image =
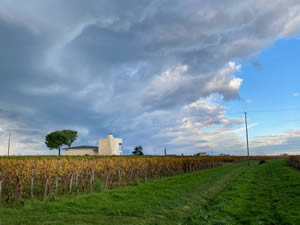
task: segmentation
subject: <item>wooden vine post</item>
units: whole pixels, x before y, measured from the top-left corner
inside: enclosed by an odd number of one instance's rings
[[[78,187],[79,177],[78,173],[76,171],[75,180],[75,186],[77,193],[79,191]]]
[[[47,198],[48,187],[48,183],[49,181],[47,177],[46,181],[44,193],[44,200],[48,199]]]
[[[94,171],[95,173],[94,169],[94,167],[91,171],[90,184],[90,190],[93,190],[94,176]]]
[[[34,187],[34,168],[32,168],[31,181],[31,199],[33,199],[34,195],[33,191]]]
[[[69,193],[73,192],[72,191],[73,177],[74,173],[73,171],[70,178],[69,187]]]
[[[121,169],[119,166],[118,171],[118,185],[121,186]]]
[[[109,170],[107,170],[105,183],[104,192],[107,188],[107,187],[109,180]]]
[[[56,176],[55,183],[55,194],[59,193],[58,192],[59,178],[60,177]]]

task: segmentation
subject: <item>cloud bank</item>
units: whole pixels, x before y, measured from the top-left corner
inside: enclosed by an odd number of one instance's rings
[[[225,117],[226,108],[223,102],[240,99],[239,91],[243,81],[242,66],[235,62],[249,59],[279,39],[297,35],[300,31],[300,4],[298,0],[275,1],[263,0],[227,1],[225,6],[221,0],[187,1],[173,0],[147,1],[143,0],[111,1],[94,0],[86,2],[82,1],[50,0],[43,1],[29,0],[25,2],[2,0],[0,6],[0,59],[0,101],[1,137],[0,152],[5,153],[7,132],[12,127],[29,131],[15,132],[15,153],[32,154],[36,152],[50,154],[45,150],[43,135],[52,130],[66,128],[78,129],[81,139],[76,143],[95,144],[97,139],[111,132],[116,136],[123,136],[125,152],[129,153],[134,146],[142,144],[148,154],[162,153],[163,146],[167,146],[172,152],[190,154],[198,151],[233,152],[243,150],[242,119]]]

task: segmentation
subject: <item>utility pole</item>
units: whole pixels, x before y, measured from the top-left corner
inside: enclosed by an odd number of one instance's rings
[[[165,146],[164,151],[164,155],[167,155],[167,151]]]
[[[249,152],[249,148],[248,133],[248,125],[247,116],[247,112],[244,112],[245,116],[245,121],[246,135],[247,148],[248,162],[248,166],[250,166],[250,161]]]
[[[8,157],[10,154],[10,136],[11,134],[9,129],[8,145]]]

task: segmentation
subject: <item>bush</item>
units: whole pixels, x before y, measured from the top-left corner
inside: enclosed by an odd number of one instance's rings
[[[103,189],[103,185],[102,182],[98,179],[96,179],[94,184],[93,191],[96,192],[102,192],[104,188]]]
[[[263,159],[259,161],[259,165],[264,164],[266,161]]]

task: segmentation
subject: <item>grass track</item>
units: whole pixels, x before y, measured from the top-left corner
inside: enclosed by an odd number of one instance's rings
[[[104,193],[83,194],[76,196],[61,197],[55,202],[49,202],[27,201],[25,207],[19,208],[0,208],[0,217],[1,225],[28,224],[32,225],[37,224],[74,224],[78,225],[89,224],[107,224],[111,225],[118,224],[159,224],[163,225],[172,224],[292,224],[299,224],[300,218],[300,171],[290,167],[282,160],[272,160],[260,166],[256,163],[249,169],[245,163],[233,164],[219,168],[188,174],[182,176],[172,177],[115,190],[111,190]]]
[[[259,166],[257,165],[248,170],[237,179],[231,183],[221,192],[217,195],[213,202],[206,208],[200,208],[194,211],[194,215],[185,219],[185,224],[190,224],[194,225],[203,224],[227,224],[252,224],[281,225],[300,224],[300,171],[291,167],[285,162],[281,160],[273,160]]]

